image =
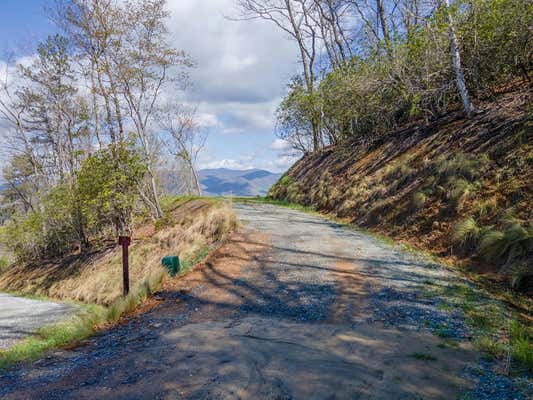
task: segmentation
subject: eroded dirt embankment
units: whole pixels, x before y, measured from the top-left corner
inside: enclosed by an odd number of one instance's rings
[[[29,367],[14,368],[0,376],[0,397],[7,399],[101,398],[118,399],[329,399],[454,399],[470,390],[470,399],[526,399],[524,381],[520,390],[515,381],[498,373],[498,363],[485,363],[471,345],[471,333],[460,312],[451,306],[441,307],[446,300],[436,295],[424,296],[422,288],[430,280],[432,288],[458,284],[460,279],[443,268],[400,252],[367,235],[304,213],[265,205],[236,205],[237,211],[246,227],[192,273],[168,282],[164,290],[156,295],[157,306],[75,349],[59,352]],[[444,327],[448,328],[446,340],[434,334]]]
[[[454,261],[466,261],[477,271],[497,280],[503,280],[517,289],[525,290],[533,288],[533,271],[530,267],[533,261],[533,126],[532,91],[523,84],[492,100],[479,103],[481,112],[470,119],[465,119],[458,111],[433,122],[412,124],[372,142],[366,141],[329,147],[320,152],[302,157],[270,191],[270,197],[304,205],[345,218],[359,225],[445,257],[450,257]]]

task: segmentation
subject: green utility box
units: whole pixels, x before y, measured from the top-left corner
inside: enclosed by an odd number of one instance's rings
[[[180,267],[180,263],[179,258],[178,256],[164,256],[161,261],[162,265],[166,268],[170,276],[174,277],[179,271]]]

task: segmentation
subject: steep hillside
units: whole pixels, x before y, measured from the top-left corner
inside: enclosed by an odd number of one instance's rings
[[[203,193],[209,195],[226,195],[247,196],[266,195],[270,187],[280,178],[281,174],[259,169],[239,170],[235,170],[223,168],[217,169],[206,169],[199,172]]]
[[[523,85],[480,105],[482,112],[470,119],[464,119],[459,112],[449,114],[433,122],[414,124],[393,132],[372,143],[359,143],[327,148],[320,152],[305,156],[292,167],[269,192],[270,197],[302,204],[346,218],[350,221],[442,256],[465,262],[478,271],[498,280],[504,278],[514,286],[526,289],[532,287],[533,217],[533,93]]]

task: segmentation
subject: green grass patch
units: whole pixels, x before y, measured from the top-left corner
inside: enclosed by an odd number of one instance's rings
[[[491,359],[497,357],[501,357],[505,354],[506,350],[506,346],[504,342],[500,338],[489,333],[484,333],[477,336],[474,341],[474,346],[479,350],[483,352]]]
[[[40,329],[32,336],[18,342],[13,346],[6,350],[0,350],[0,370],[16,363],[23,361],[32,361],[38,359],[46,351],[80,341],[90,336],[98,326],[106,322],[107,316],[107,311],[104,307],[95,305],[84,307],[84,310],[74,317],[62,322],[44,327]]]
[[[153,274],[136,287],[129,295],[116,301],[108,308],[97,305],[83,305],[83,310],[77,315],[64,321],[43,327],[36,331],[34,335],[21,340],[6,350],[0,350],[0,369],[22,362],[29,362],[40,358],[46,351],[75,344],[90,336],[104,325],[116,322],[124,315],[132,312],[148,297],[161,286],[166,272],[161,271],[161,273]]]
[[[533,333],[531,327],[527,326],[516,320],[511,322],[510,331],[510,352],[512,359],[517,361],[522,366],[526,368],[531,372],[533,372]]]
[[[487,358],[503,358],[510,355],[511,364],[510,368],[515,371],[527,370],[533,372],[533,333],[531,327],[513,318],[512,313],[496,300],[491,299],[480,289],[475,289],[471,285],[460,283],[441,288],[436,288],[434,294],[445,298],[446,302],[439,304],[439,309],[458,308],[463,311],[468,325],[474,329],[474,346],[480,351],[484,352]],[[440,338],[448,339],[448,332],[446,327],[442,327],[435,332]]]
[[[209,254],[211,250],[211,247],[207,245],[203,245],[193,253],[187,256],[187,257],[180,261],[180,267],[179,274],[184,274],[192,270],[195,265],[205,260],[205,259]]]

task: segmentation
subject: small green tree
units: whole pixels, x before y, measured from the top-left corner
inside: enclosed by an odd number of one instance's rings
[[[127,235],[131,227],[132,212],[136,203],[139,199],[139,185],[146,173],[146,165],[138,151],[134,146],[133,141],[125,141],[111,144],[90,156],[84,161],[78,174],[78,184],[83,211],[93,232],[100,232],[106,225],[113,224],[118,235]]]
[[[4,229],[4,235],[2,239],[8,248],[21,260],[32,260],[57,256],[67,253],[78,245],[85,245],[80,240],[79,228],[82,222],[79,218],[74,218],[75,196],[66,184],[59,184],[50,190],[42,199],[39,206],[24,213],[20,212],[13,214]]]
[[[314,124],[313,121],[318,121],[319,97],[316,93],[309,93],[306,88],[303,79],[299,76],[295,76],[288,86],[289,92],[282,101],[277,110],[277,123],[278,133],[281,138],[287,141],[296,149],[305,153],[312,151],[316,147],[313,139],[318,125]]]

